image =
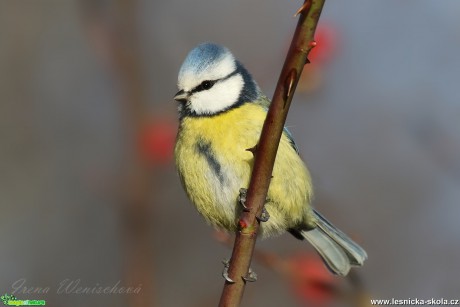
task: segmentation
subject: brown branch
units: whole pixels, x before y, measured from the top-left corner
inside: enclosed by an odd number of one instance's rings
[[[316,44],[313,38],[325,0],[306,0],[303,5],[296,14],[300,16],[283,68],[280,75],[270,107],[264,124],[259,142],[253,151],[255,158],[254,166],[247,194],[246,205],[249,209],[248,212],[242,212],[239,221],[239,231],[237,231],[228,272],[234,283],[225,282],[219,306],[239,306],[242,298],[246,281],[242,277],[247,276],[255,245],[257,232],[259,225],[256,217],[261,214],[266,198],[269,186],[276,154],[291,101],[304,65],[309,62],[307,58],[310,51]]]

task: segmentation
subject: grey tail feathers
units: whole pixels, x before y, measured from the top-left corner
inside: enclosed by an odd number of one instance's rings
[[[296,230],[297,234],[301,234],[301,236],[310,242],[321,256],[328,268],[334,273],[341,276],[346,276],[352,266],[362,266],[367,257],[367,253],[361,247],[333,225],[315,210],[315,215],[317,227],[312,230]]]

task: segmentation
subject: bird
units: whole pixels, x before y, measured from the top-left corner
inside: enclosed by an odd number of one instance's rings
[[[224,46],[209,41],[198,45],[189,52],[179,70],[177,85],[179,90],[173,99],[178,102],[179,126],[174,149],[175,162],[181,183],[189,199],[208,223],[219,229],[234,231],[238,229],[238,218],[244,207],[244,195],[249,183],[255,156],[248,150],[258,143],[266,115],[271,102],[263,93],[252,76],[239,60]],[[275,236],[288,232],[298,239],[308,241],[317,251],[330,271],[337,275],[346,276],[352,266],[362,266],[367,257],[365,250],[332,224],[312,206],[313,190],[310,174],[288,129],[284,128],[275,161],[263,215],[259,229],[260,235],[264,238]]]

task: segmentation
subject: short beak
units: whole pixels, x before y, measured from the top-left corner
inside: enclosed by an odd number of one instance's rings
[[[174,100],[184,103],[187,102],[188,98],[189,98],[189,94],[183,90],[178,91],[174,97]]]

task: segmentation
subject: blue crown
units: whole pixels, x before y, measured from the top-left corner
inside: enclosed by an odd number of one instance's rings
[[[202,43],[190,51],[183,63],[179,73],[180,75],[186,72],[191,72],[195,74],[198,74],[204,71],[211,65],[219,61],[223,57],[232,53],[228,49],[220,45],[213,43]]]

